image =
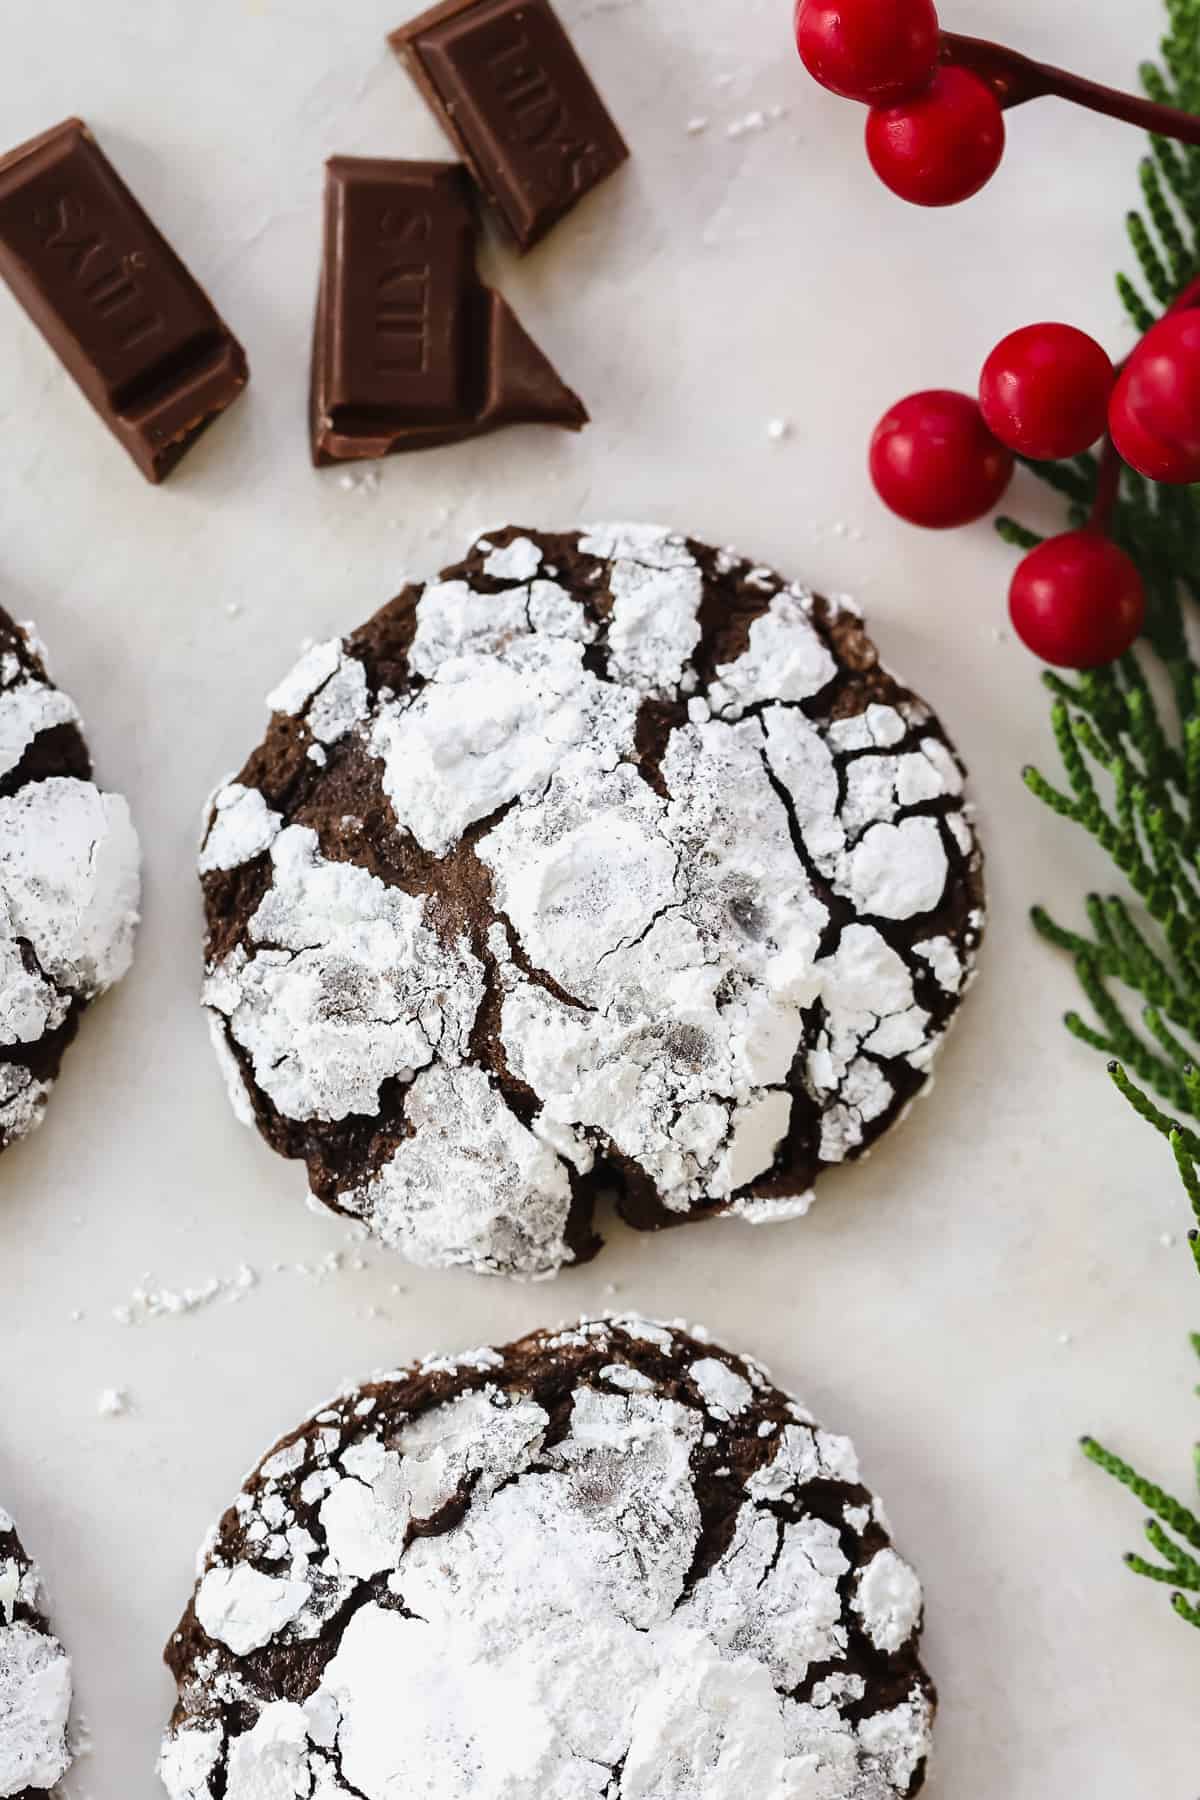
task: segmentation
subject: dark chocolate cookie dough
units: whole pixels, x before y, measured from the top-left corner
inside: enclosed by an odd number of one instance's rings
[[[137,839],[124,798],[100,792],[92,781],[90,760],[74,703],[49,680],[42,650],[29,628],[19,627],[0,609],[0,1150],[37,1126],[85,1006],[128,972],[138,917],[140,859]]]
[[[253,1474],[207,1546],[194,1598],[166,1652],[180,1698],[164,1743],[160,1772],[171,1800],[287,1794],[378,1800],[419,1793],[443,1800],[890,1800],[919,1792],[929,1752],[935,1693],[918,1657],[923,1598],[917,1576],[893,1549],[880,1504],[862,1483],[850,1440],[825,1433],[755,1365],[680,1329],[630,1318],[535,1334],[507,1348],[432,1360],[353,1390],[281,1442]]]
[[[12,1519],[0,1509],[0,1795],[6,1800],[38,1800],[63,1776],[70,1763],[67,1735],[72,1689],[70,1661],[43,1617],[39,1574],[21,1546]]]
[[[353,637],[314,646],[273,695],[268,737],[211,805],[201,860],[208,924],[206,1001],[236,1109],[282,1154],[306,1160],[312,1192],[417,1260],[534,1277],[593,1254],[596,1192],[614,1186],[623,1216],[645,1229],[718,1213],[762,1221],[803,1213],[820,1171],[864,1151],[923,1088],[935,1048],[958,1006],[983,929],[981,865],[957,759],[931,711],[883,669],[856,613],[736,556],[648,526],[605,526],[565,535],[495,532],[433,584],[409,587]]]

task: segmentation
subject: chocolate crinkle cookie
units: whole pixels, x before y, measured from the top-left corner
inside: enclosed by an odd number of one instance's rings
[[[200,861],[207,909],[207,1005],[235,1107],[281,1154],[306,1160],[312,1193],[418,1261],[537,1278],[595,1253],[595,1196],[610,1187],[630,1224],[652,1229],[718,1213],[762,1222],[803,1213],[821,1170],[862,1153],[916,1096],[969,977],[983,926],[981,863],[956,757],[931,711],[884,670],[857,614],[742,559],[653,527],[618,525],[553,536],[508,528],[485,539],[435,583],[410,587],[351,638],[316,644],[274,693],[267,739],[211,802]]]
[[[71,1763],[67,1734],[72,1695],[71,1662],[43,1617],[39,1572],[21,1547],[12,1519],[0,1510],[0,1796],[7,1800],[37,1800],[64,1775]]]
[[[919,1792],[930,1748],[935,1693],[918,1657],[923,1598],[917,1576],[892,1547],[882,1507],[861,1481],[852,1443],[823,1431],[756,1366],[680,1329],[628,1318],[535,1334],[507,1348],[431,1360],[352,1390],[278,1445],[250,1478],[206,1548],[194,1597],[166,1653],[180,1691],[159,1767],[170,1800],[398,1800],[402,1794],[461,1800],[887,1800]]]
[[[91,778],[91,765],[76,706],[48,677],[44,652],[30,627],[19,627],[0,610],[0,1150],[38,1125],[85,1006],[124,976],[131,964],[140,897],[140,851],[127,804],[122,797],[101,792]]]

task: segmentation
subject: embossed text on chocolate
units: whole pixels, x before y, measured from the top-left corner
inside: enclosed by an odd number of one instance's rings
[[[593,179],[601,152],[594,138],[582,133],[573,125],[566,104],[526,32],[518,26],[513,40],[488,56],[487,63],[503,106],[516,125],[520,142],[534,150],[553,147],[561,156],[561,169],[570,193],[579,193]]]
[[[70,118],[0,156],[0,274],[100,416],[150,482],[163,481],[195,441],[244,389],[249,375],[244,352],[201,287],[134,196],[81,119]]]
[[[120,348],[128,351],[164,329],[163,313],[149,304],[136,276],[146,259],[142,252],[123,256],[104,233],[91,224],[85,201],[64,192],[33,215],[43,250],[66,271],[96,317],[111,325]]]
[[[432,275],[427,250],[434,226],[429,213],[388,206],[379,214],[378,242],[387,259],[377,280],[374,315],[375,364],[379,371],[421,375],[428,370]]]
[[[622,164],[629,151],[549,0],[441,0],[428,12],[392,34],[391,40],[465,159],[478,186],[520,248],[529,249],[582,198]]]

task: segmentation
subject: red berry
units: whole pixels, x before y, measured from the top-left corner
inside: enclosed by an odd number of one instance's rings
[[[939,47],[938,19],[932,0],[797,0],[795,15],[796,42],[805,67],[820,84],[843,97],[871,104],[886,104],[917,92],[928,83],[937,63]]]
[[[1127,464],[1148,479],[1162,484],[1183,485],[1200,481],[1200,459],[1162,441],[1149,432],[1134,415],[1128,404],[1130,370],[1127,368],[1116,383],[1109,410],[1109,430],[1118,453]]]
[[[1105,432],[1115,370],[1103,346],[1082,331],[1066,324],[1041,322],[1010,333],[991,353],[982,370],[979,402],[990,430],[1016,453],[1035,459],[1052,460],[1081,454]]]
[[[989,433],[976,401],[967,395],[943,389],[911,395],[897,403],[877,425],[870,446],[870,471],[876,489],[887,506],[905,520],[929,528],[942,529],[968,524],[991,510],[1007,487],[1014,469],[1014,456]]]
[[[1099,532],[1083,528],[1048,540],[1029,553],[1016,569],[1010,589],[1010,613],[1014,627],[1025,645],[1044,661],[1059,667],[1087,670],[1111,662],[1132,647],[1145,619],[1145,593],[1138,569],[1126,553]]]
[[[1172,481],[1195,481],[1200,463],[1200,314],[1188,309],[1160,320],[1147,334],[1131,356],[1113,399],[1114,427],[1135,448],[1149,438],[1163,448],[1165,465],[1179,471],[1153,478]]]
[[[1005,124],[997,96],[981,78],[952,64],[938,68],[925,92],[916,98],[870,111],[866,129],[867,153],[878,176],[895,194],[915,204],[937,208],[966,200],[982,188],[1000,165],[1005,143]]]

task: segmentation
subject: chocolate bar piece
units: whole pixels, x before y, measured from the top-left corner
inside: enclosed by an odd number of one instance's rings
[[[509,424],[533,421],[580,429],[588,413],[522,328],[504,299],[481,283],[476,268],[477,223],[467,173],[460,165],[337,157],[327,165],[324,260],[317,308],[311,401],[313,458],[319,465],[418,449],[473,437]]]
[[[98,413],[150,482],[161,482],[210,423],[239,395],[249,378],[245,355],[205,294],[122,181],[83,122],[73,118],[0,158],[0,272]]]
[[[447,0],[389,37],[470,167],[473,176],[523,252],[537,243],[564,214],[626,161],[629,151],[548,0]]]

